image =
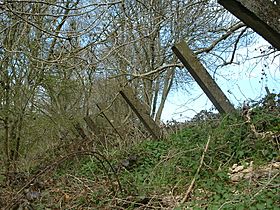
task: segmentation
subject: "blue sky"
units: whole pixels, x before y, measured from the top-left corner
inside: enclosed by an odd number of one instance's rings
[[[232,103],[237,107],[242,104],[245,99],[246,101],[253,100],[258,100],[266,95],[265,86],[269,88],[271,92],[279,93],[280,89],[280,55],[274,58],[275,54],[269,57],[269,59],[251,59],[240,65],[231,65],[219,70],[219,74],[223,74],[225,71],[224,77],[216,76],[216,81]],[[191,93],[187,93],[182,90],[179,90],[171,92],[167,99],[162,116],[162,121],[172,120],[183,121],[191,119],[193,116],[201,110],[208,110],[214,107],[211,102],[206,96],[198,85],[194,83]],[[255,45],[250,47],[249,49],[245,48],[238,51],[236,57],[237,60],[245,54],[249,53],[251,58],[260,55],[260,49],[264,49],[261,47],[270,45],[262,38],[260,36]],[[265,71],[266,76],[261,75]]]

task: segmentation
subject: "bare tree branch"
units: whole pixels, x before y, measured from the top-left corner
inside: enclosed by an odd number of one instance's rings
[[[244,23],[240,22],[238,23],[233,26],[229,28],[229,30],[218,39],[213,42],[210,46],[196,51],[195,54],[207,53],[212,50],[222,41],[226,39],[234,33],[241,28],[247,26]]]

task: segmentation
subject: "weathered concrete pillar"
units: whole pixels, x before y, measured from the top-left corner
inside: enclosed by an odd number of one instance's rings
[[[220,113],[229,113],[234,111],[235,109],[233,105],[231,104],[226,96],[219,87],[204,67],[200,62],[196,56],[190,49],[187,45],[185,41],[182,41],[174,46],[172,49],[173,51],[180,60],[188,70],[192,76],[202,89]]]
[[[122,91],[121,89],[120,93],[124,99],[129,105],[134,112],[138,117],[143,124],[152,136],[154,139],[158,139],[162,138],[162,135],[161,130],[154,120],[151,117],[146,109],[146,106],[142,104],[133,92],[132,88],[131,88],[127,86]]]
[[[259,34],[265,39],[273,46],[279,50],[280,50],[280,5],[274,5],[271,1],[267,0],[218,0],[218,4],[219,3],[234,15]]]

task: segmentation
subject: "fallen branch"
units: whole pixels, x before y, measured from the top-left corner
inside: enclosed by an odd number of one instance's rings
[[[244,116],[246,121],[244,122],[247,123],[248,123],[252,132],[253,132],[256,138],[260,138],[262,139],[270,137],[273,137],[274,133],[270,131],[265,132],[261,132],[261,133],[257,131],[257,130],[251,119],[251,115],[252,109],[248,108],[250,107],[245,107],[243,111]]]
[[[181,202],[181,204],[185,203],[189,197],[190,193],[191,192],[197,177],[200,171],[204,160],[205,154],[207,152],[211,137],[212,136],[209,136],[203,152],[200,160],[200,164],[199,167],[198,167],[196,172],[189,187],[188,188],[184,197]]]

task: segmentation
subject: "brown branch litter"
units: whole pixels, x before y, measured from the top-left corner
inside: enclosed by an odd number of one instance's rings
[[[12,209],[19,201],[22,196],[21,193],[27,188],[38,178],[49,171],[50,171],[57,167],[65,161],[77,156],[88,156],[86,155],[94,156],[101,164],[107,174],[107,175],[110,180],[110,176],[103,162],[107,163],[110,169],[113,173],[115,177],[120,192],[124,192],[121,186],[121,184],[115,171],[113,167],[106,157],[98,152],[94,151],[75,151],[77,152],[70,153],[65,156],[62,157],[58,160],[50,164],[46,167],[33,176],[29,181],[24,184],[20,190],[18,190],[15,197],[11,199],[11,200],[6,206],[4,209]],[[112,190],[113,188],[113,183],[112,185]]]

